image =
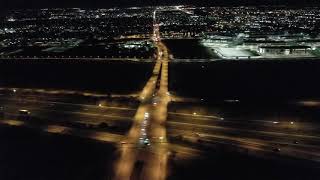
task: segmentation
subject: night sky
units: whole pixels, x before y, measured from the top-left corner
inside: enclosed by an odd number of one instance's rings
[[[205,5],[215,6],[228,6],[251,5],[278,5],[301,6],[320,5],[320,0],[0,0],[0,10],[14,9],[35,8],[45,8],[64,7],[101,8],[117,6],[121,7],[132,6],[160,5],[171,5],[182,4],[200,5],[207,6]]]
[[[298,5],[320,4],[319,0],[0,0],[0,6],[7,8],[21,8],[28,7],[32,8],[45,7],[99,7],[122,6],[130,6],[153,5],[165,5],[184,4],[188,4],[203,5],[207,4],[212,5],[256,5],[291,5],[289,4]]]

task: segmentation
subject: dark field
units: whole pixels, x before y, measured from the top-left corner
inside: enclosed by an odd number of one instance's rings
[[[219,58],[214,52],[200,44],[200,40],[188,39],[177,39],[175,40],[165,40],[163,41],[166,45],[170,51],[170,54],[172,54],[174,58],[183,59],[195,59],[196,62],[196,59],[215,59]]]
[[[269,160],[250,157],[251,156],[241,155],[229,152],[211,150],[211,152],[204,155],[206,158],[189,161],[183,161],[177,162],[171,161],[171,173],[169,176],[168,180],[192,180],[196,179],[207,180],[217,179],[224,180],[243,179],[250,180],[288,180],[286,179],[295,180],[316,180],[320,178],[320,173],[318,172],[318,168],[312,167],[302,162],[292,164],[289,162],[282,162],[269,159]]]
[[[295,99],[308,99],[319,98],[320,86],[318,82],[318,77],[320,77],[320,62],[317,60],[289,60],[279,61],[267,60],[265,61],[225,61],[202,63],[171,63],[169,68],[169,89],[181,95],[203,98],[214,100],[235,99],[261,101],[267,101]]]
[[[3,180],[71,180],[107,180],[112,179],[113,170],[112,165],[116,158],[116,150],[110,145],[74,137],[42,134],[29,129],[4,127],[0,127],[0,140],[2,145],[0,149],[0,179]],[[266,180],[270,179],[277,180],[289,179],[296,180],[315,180],[319,179],[320,175],[317,168],[312,165],[301,161],[295,165],[285,162],[255,158],[244,155],[235,154],[222,149],[212,150],[202,158],[191,160],[178,160],[173,157],[169,160],[169,170],[168,180],[179,180],[200,179],[204,180],[217,179],[245,179],[252,180],[257,179]]]
[[[41,88],[65,89],[76,90],[95,91],[105,93],[133,93],[142,90],[147,80],[151,75],[154,63],[147,63],[115,61],[97,61],[93,60],[89,61],[79,60],[29,60],[31,61],[23,60],[0,60],[0,87]]]
[[[90,141],[83,139],[64,136],[60,136],[41,134],[35,132],[27,129],[19,128],[0,127],[0,139],[1,143],[0,154],[0,180],[57,180],[104,180],[109,179],[112,175],[112,163],[115,157],[114,155],[115,150],[111,145]]]

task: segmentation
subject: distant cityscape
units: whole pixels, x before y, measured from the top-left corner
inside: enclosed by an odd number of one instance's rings
[[[311,58],[320,56],[319,46],[320,40],[320,8],[309,8],[293,9],[281,7],[202,7],[181,6],[165,6],[157,8],[158,23],[161,37],[167,45],[178,43],[191,43],[200,51],[181,56],[178,49],[173,48],[170,55],[170,59],[209,59],[213,60],[226,59],[254,59],[277,58]],[[154,7],[134,8],[88,9],[77,8],[67,9],[14,10],[1,20],[0,27],[0,58],[110,58],[153,59],[155,47],[150,40],[153,27],[153,13]]]

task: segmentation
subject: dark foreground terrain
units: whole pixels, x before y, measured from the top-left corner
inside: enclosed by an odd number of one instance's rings
[[[188,97],[192,96],[202,98],[211,101],[230,99],[253,100],[276,100],[309,99],[319,98],[320,86],[316,79],[320,76],[320,60],[291,60],[241,61],[219,61],[203,63],[197,62],[191,63],[178,62],[180,63],[171,62],[169,65],[169,90],[180,95]],[[32,60],[27,61],[15,60],[0,60],[0,87],[40,88],[64,89],[94,91],[106,93],[131,93],[140,92],[148,79],[151,75],[154,63],[122,61],[85,61],[63,60],[59,61],[55,60]]]
[[[218,179],[225,180],[242,179],[253,180],[257,179],[262,180],[284,180],[288,179],[293,180],[316,180],[320,178],[320,173],[318,172],[318,168],[310,167],[302,162],[300,165],[268,160],[257,159],[252,157],[247,156],[243,156],[236,154],[225,152],[211,152],[207,154],[205,159],[201,159],[190,161],[181,161],[177,163],[172,163],[171,176],[167,179],[172,180],[198,179],[205,180]]]
[[[184,96],[192,96],[202,98],[206,98],[207,100],[240,99],[254,100],[259,101],[264,100],[278,100],[319,98],[320,86],[316,79],[320,76],[320,60],[266,60],[264,61],[258,60],[256,61],[220,61],[204,63],[171,63],[169,71],[169,86],[170,90]]]
[[[104,180],[110,178],[112,171],[112,162],[115,157],[113,154],[115,150],[111,145],[94,142],[83,139],[65,136],[61,136],[42,134],[28,129],[1,127],[0,130],[0,139],[1,143],[0,154],[0,180],[40,180],[44,179],[49,180],[62,180],[66,179],[83,180]]]
[[[1,144],[0,153],[0,179],[5,180],[38,180],[42,179],[51,180],[93,180],[112,179],[112,164],[117,156],[114,148],[110,145],[74,137],[43,134],[31,129],[27,129],[8,127],[0,127],[0,140]],[[275,180],[292,179],[297,180],[301,179],[308,180],[316,180],[320,178],[320,175],[317,168],[303,162],[295,164],[286,163],[277,161],[254,158],[244,155],[235,154],[231,152],[219,150],[211,150],[201,158],[190,160],[177,159],[173,155],[169,161],[169,174],[168,179],[172,180],[189,179],[199,179],[206,180],[218,178],[221,179],[246,179],[250,180],[259,179],[271,179]]]
[[[96,91],[106,93],[133,93],[141,90],[152,73],[153,63],[113,61],[83,60],[0,60],[0,86],[5,87],[39,88],[67,89],[76,90]]]

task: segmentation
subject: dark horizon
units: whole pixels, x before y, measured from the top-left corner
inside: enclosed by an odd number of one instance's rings
[[[290,7],[299,6],[299,7],[304,6],[304,7],[311,6],[319,6],[320,2],[316,0],[307,0],[303,1],[293,0],[228,0],[230,1],[222,0],[212,0],[214,1],[206,0],[201,1],[191,0],[154,0],[145,1],[141,0],[109,0],[104,2],[100,0],[92,0],[88,1],[82,0],[79,1],[75,0],[68,0],[68,2],[61,0],[30,0],[26,1],[22,0],[6,0],[2,4],[0,8],[4,10],[15,9],[22,9],[29,8],[33,9],[44,8],[98,8],[121,7],[148,6],[176,5],[183,5],[206,6],[286,6]]]
[[[27,2],[23,0],[5,0],[0,7],[0,16],[5,16],[9,11],[14,10],[32,9],[55,8],[101,8],[101,9],[105,8],[120,7],[118,8],[133,7],[158,6],[170,6],[179,5],[202,6],[206,7],[223,6],[227,7],[234,6],[271,6],[269,7],[275,6],[292,8],[311,7],[320,6],[320,1],[314,0],[305,0],[304,2],[296,0],[232,0],[228,1],[222,0],[213,0],[215,1],[206,0],[199,2],[195,0],[162,0],[164,1],[156,0],[145,1],[139,0],[108,0],[108,2],[103,2],[100,0],[83,1],[70,0],[67,2],[63,0],[30,0]]]

